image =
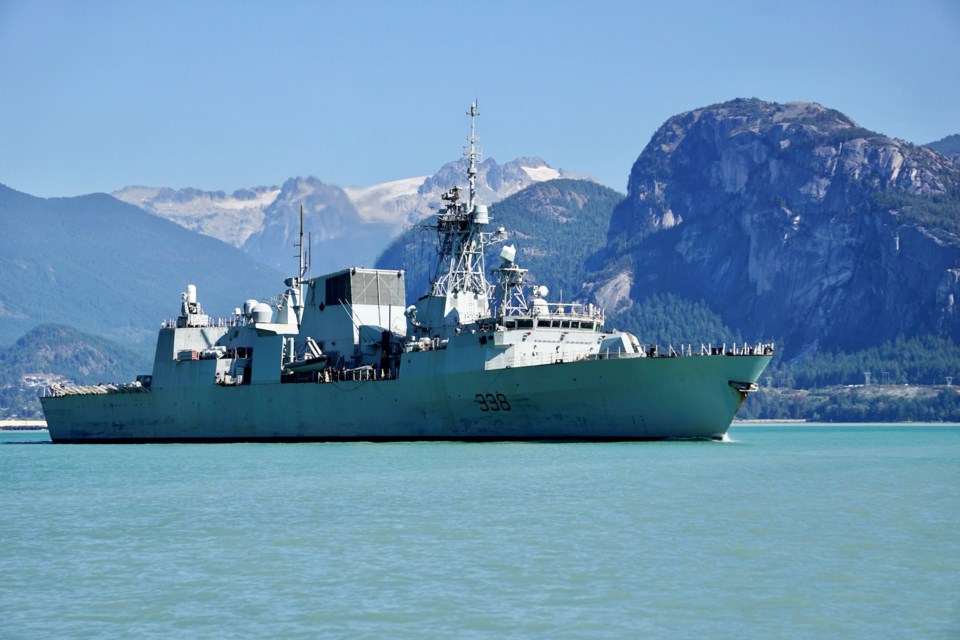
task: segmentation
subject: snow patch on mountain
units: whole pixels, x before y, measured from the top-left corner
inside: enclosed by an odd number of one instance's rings
[[[521,166],[521,168],[533,181],[538,182],[561,178],[561,172],[551,167],[547,166],[533,167]]]
[[[417,192],[428,176],[421,176],[392,181],[367,187],[353,187],[343,189],[362,218],[368,221],[393,222],[402,222],[411,208],[407,206],[417,199]]]
[[[277,199],[281,191],[280,187],[262,187],[240,190],[228,195],[224,191],[207,192],[192,188],[176,189],[139,186],[128,186],[111,194],[116,198],[205,235],[214,237],[239,248],[253,234],[262,229],[265,209]]]
[[[191,188],[179,189],[132,186],[113,192],[113,196],[194,231],[213,237],[240,248],[265,263],[279,268],[289,259],[291,239],[299,230],[299,208],[303,204],[305,213],[304,224],[317,248],[315,266],[324,268],[330,265],[318,257],[324,255],[330,263],[343,258],[345,250],[353,260],[358,256],[375,256],[409,224],[417,224],[443,206],[441,195],[454,186],[466,188],[467,163],[463,159],[443,165],[434,175],[406,178],[364,187],[342,188],[325,184],[313,177],[289,179],[283,185],[240,190],[230,194],[221,191],[209,192]],[[478,165],[477,198],[479,202],[491,205],[535,183],[560,178],[585,178],[551,167],[539,157],[521,157],[501,165],[490,157]]]

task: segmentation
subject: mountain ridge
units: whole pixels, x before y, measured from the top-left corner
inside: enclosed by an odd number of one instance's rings
[[[315,267],[322,271],[349,266],[360,256],[371,263],[393,238],[400,234],[405,224],[413,224],[441,207],[441,194],[456,184],[464,186],[465,160],[447,162],[431,176],[404,178],[366,187],[341,188],[311,176],[290,178],[281,185],[237,190],[229,195],[222,191],[203,191],[189,187],[177,190],[160,187],[127,186],[116,191],[111,195],[151,213],[203,234],[212,236],[242,249],[258,260],[278,269],[288,269],[297,237],[300,204],[305,208],[305,231],[313,234]],[[577,175],[551,166],[539,157],[521,157],[501,165],[491,158],[479,163],[477,182],[478,197],[485,202],[496,202],[540,181]]]
[[[739,99],[675,115],[659,128],[632,167],[627,196],[612,213],[606,247],[591,259],[596,272],[589,288],[596,300],[617,310],[654,293],[675,293],[694,300],[703,299],[745,337],[782,338],[796,356],[819,346],[855,348],[904,335],[931,333],[960,335],[960,241],[960,167],[933,150],[868,131],[840,112],[812,103],[776,104],[753,99]]]
[[[0,345],[15,341],[37,324],[52,323],[69,325],[90,333],[113,336],[118,341],[141,345],[137,348],[151,350],[158,321],[177,314],[180,295],[188,283],[198,284],[201,297],[211,314],[227,315],[247,298],[274,293],[283,276],[251,259],[246,254],[215,239],[203,236],[102,193],[66,198],[37,198],[0,184],[0,225],[16,241],[8,243],[0,259]],[[243,283],[235,276],[242,271]]]
[[[927,143],[925,146],[938,152],[948,157],[955,162],[960,163],[960,134],[951,134],[937,141]]]

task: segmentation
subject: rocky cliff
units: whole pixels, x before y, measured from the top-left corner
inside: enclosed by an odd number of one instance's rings
[[[933,150],[865,130],[843,114],[814,103],[779,104],[741,99],[673,116],[655,134],[632,168],[626,197],[613,212],[606,247],[593,257],[593,266],[598,270],[588,289],[609,308],[621,308],[656,293],[675,293],[694,300],[703,299],[743,336],[778,338],[794,356],[818,347],[855,349],[898,336],[934,333],[960,337],[960,166]]]

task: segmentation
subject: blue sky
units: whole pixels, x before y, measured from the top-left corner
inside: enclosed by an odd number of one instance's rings
[[[864,127],[922,144],[960,131],[960,0],[871,1],[579,2],[232,2],[0,0],[0,183],[40,196],[63,196],[116,189],[131,184],[225,190],[279,183],[291,176],[310,175],[339,186],[360,186],[431,173],[459,154],[468,130],[467,108],[474,97],[480,98],[478,131],[486,156],[504,162],[520,155],[539,155],[553,166],[592,175],[624,192],[630,168],[656,129],[671,115],[737,97],[814,101],[846,113]]]

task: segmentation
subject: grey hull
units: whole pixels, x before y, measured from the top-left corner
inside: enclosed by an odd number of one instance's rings
[[[158,388],[149,392],[58,396],[41,399],[51,438],[54,443],[320,441],[481,440],[647,440],[677,438],[722,438],[744,397],[731,383],[754,383],[772,356],[766,355],[665,358],[627,358],[465,372],[392,380],[286,384],[274,383],[234,386],[204,385]]]

